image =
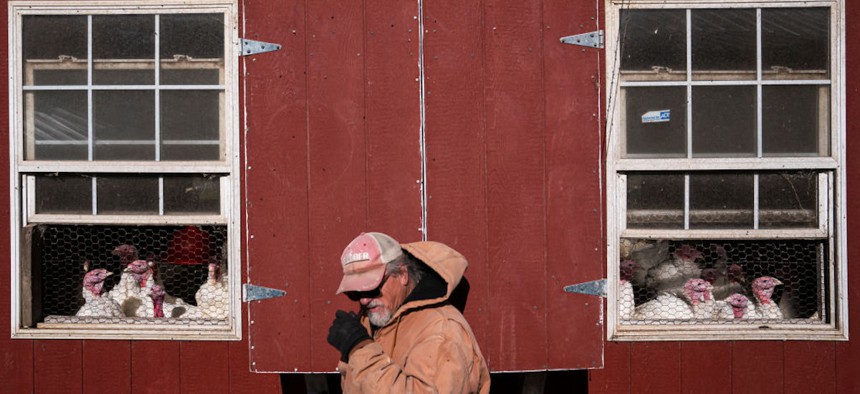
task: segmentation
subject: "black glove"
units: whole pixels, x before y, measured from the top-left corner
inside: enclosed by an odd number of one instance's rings
[[[341,360],[347,362],[351,350],[362,341],[371,339],[366,329],[361,324],[358,316],[353,312],[347,312],[340,310],[335,313],[335,318],[329,330],[327,341],[330,344],[341,352]]]

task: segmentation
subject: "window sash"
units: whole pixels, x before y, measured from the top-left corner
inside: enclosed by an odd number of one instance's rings
[[[702,2],[674,0],[607,0],[607,114],[607,176],[611,181],[607,183],[607,292],[608,296],[607,339],[627,341],[673,341],[754,339],[759,340],[847,340],[847,304],[837,296],[847,286],[845,252],[845,179],[843,173],[845,160],[844,101],[844,2],[840,0],[822,1],[758,1],[730,0]],[[764,330],[757,324],[713,324],[709,325],[679,324],[623,324],[618,314],[619,242],[623,238],[694,240],[722,239],[730,240],[765,239],[820,239],[826,242],[828,258],[820,263],[829,267],[829,275],[818,278],[828,300],[826,312],[832,317],[828,324],[812,325],[786,321]],[[815,85],[829,88],[830,112],[826,120],[829,131],[830,154],[819,157],[714,157],[642,158],[622,157],[623,127],[621,87],[650,86],[704,86],[709,84],[747,85],[756,86],[758,97],[762,86],[787,85]],[[619,45],[620,9],[679,9],[781,8],[782,7],[830,7],[830,78],[821,78],[821,71],[809,70],[801,73],[761,76],[760,59],[756,78],[738,75],[737,80],[728,81],[726,75],[713,76],[723,80],[711,83],[706,73],[696,73],[696,78],[672,75],[668,72],[620,72]],[[662,230],[626,228],[626,173],[670,171],[694,173],[700,171],[788,171],[792,170],[818,171],[827,175],[819,176],[819,201],[825,201],[827,206],[819,206],[819,227],[815,229],[702,230],[698,229]]]
[[[11,190],[12,228],[11,303],[12,338],[53,339],[192,340],[240,340],[242,335],[239,319],[241,309],[240,286],[241,236],[239,196],[240,192],[239,132],[238,65],[239,44],[238,31],[238,6],[235,1],[219,0],[196,4],[177,0],[144,3],[77,1],[15,1],[9,3],[9,54],[12,89],[10,110],[12,143]],[[31,289],[31,251],[25,246],[30,244],[35,222],[56,224],[177,225],[226,225],[229,243],[227,259],[229,263],[229,315],[225,324],[212,325],[120,324],[49,324],[36,329],[32,318]],[[29,15],[124,15],[133,14],[164,15],[217,13],[224,15],[224,57],[219,73],[220,85],[138,85],[24,86],[24,69],[21,32],[23,17]],[[105,91],[124,89],[157,91],[216,90],[221,92],[220,112],[222,153],[217,161],[83,161],[23,160],[24,112],[26,95],[42,91],[75,90]],[[147,216],[137,215],[107,215],[101,216],[79,215],[28,215],[33,190],[27,179],[44,173],[119,174],[214,174],[220,176],[220,215]],[[166,69],[174,66],[171,60],[146,59],[152,65],[159,63]],[[190,63],[196,66],[213,67],[204,60]],[[97,60],[96,67],[111,67]],[[54,67],[48,63],[33,67]],[[182,58],[174,65],[181,68]]]

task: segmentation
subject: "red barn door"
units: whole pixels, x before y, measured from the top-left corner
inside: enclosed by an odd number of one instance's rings
[[[325,340],[335,309],[356,309],[346,298],[333,296],[340,278],[339,257],[343,247],[361,231],[383,231],[406,243],[425,238],[444,242],[459,250],[470,262],[465,312],[493,372],[602,367],[603,329],[601,297],[565,294],[563,286],[602,278],[605,265],[601,165],[602,142],[599,101],[599,49],[561,45],[559,37],[596,30],[598,14],[594,1],[549,0],[464,2],[427,0],[415,2],[244,2],[244,38],[279,43],[282,50],[243,58],[245,102],[245,184],[247,283],[286,291],[286,296],[249,302],[250,370],[261,372],[333,372],[338,356]]]

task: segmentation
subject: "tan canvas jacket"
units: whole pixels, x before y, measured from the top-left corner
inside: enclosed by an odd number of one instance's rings
[[[378,329],[374,334],[374,342],[352,351],[348,364],[341,362],[338,368],[342,375],[342,386],[344,393],[489,393],[490,377],[488,368],[470,327],[461,313],[446,301],[459,283],[468,264],[463,256],[448,246],[435,242],[419,242],[402,245],[404,249],[423,262],[440,275],[447,284],[447,292],[441,297],[408,301],[397,310],[387,325]],[[361,322],[368,328],[369,324],[366,317]]]

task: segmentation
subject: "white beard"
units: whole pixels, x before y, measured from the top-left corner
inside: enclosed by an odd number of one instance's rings
[[[390,320],[392,316],[392,312],[383,306],[381,312],[368,312],[368,317],[372,325],[377,327],[381,327],[387,324]],[[367,306],[370,308],[374,307],[373,302]]]

